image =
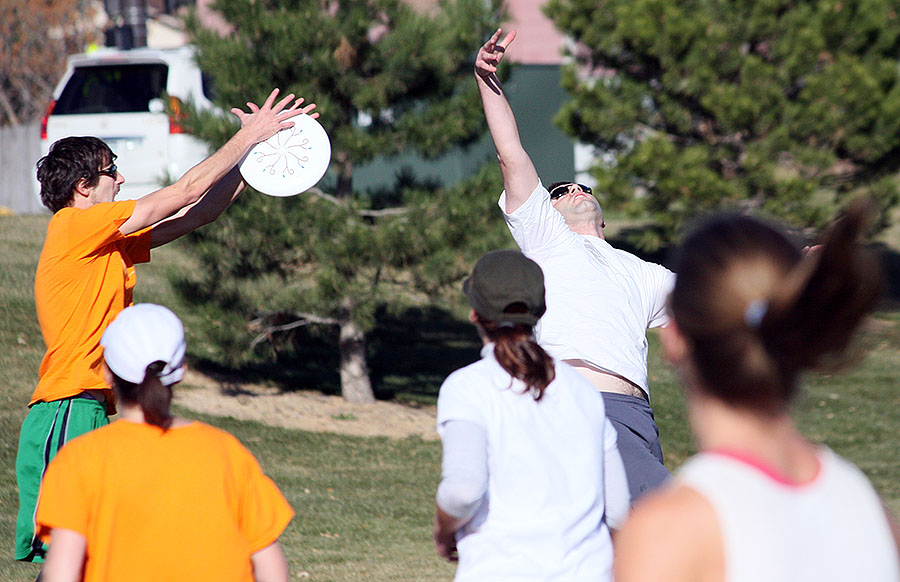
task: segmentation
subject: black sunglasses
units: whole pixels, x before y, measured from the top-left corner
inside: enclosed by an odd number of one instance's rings
[[[554,188],[549,192],[549,196],[551,200],[555,200],[569,193],[569,186],[575,185],[579,186],[584,193],[588,194],[592,194],[592,189],[588,186],[581,184],[569,183],[559,185]]]
[[[98,171],[99,174],[109,176],[115,180],[117,178],[118,172],[116,164],[112,164],[111,166],[105,169],[102,169]]]

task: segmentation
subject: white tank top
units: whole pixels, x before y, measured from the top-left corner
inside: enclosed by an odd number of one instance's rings
[[[897,549],[882,505],[874,489],[860,470],[825,447],[818,451],[820,471],[813,481],[799,485],[786,482],[753,461],[725,453],[706,452],[690,459],[678,473],[679,481],[701,493],[713,506],[722,533],[726,567],[726,582],[897,582],[900,578]]]

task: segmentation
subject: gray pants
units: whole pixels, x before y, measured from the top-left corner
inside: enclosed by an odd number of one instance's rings
[[[601,392],[606,409],[607,416],[617,431],[618,447],[625,467],[632,503],[645,493],[659,486],[669,478],[670,474],[663,464],[663,456],[657,427],[651,407],[647,401],[635,396],[606,392]]]

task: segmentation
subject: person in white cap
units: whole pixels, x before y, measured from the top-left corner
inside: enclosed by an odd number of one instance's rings
[[[140,303],[122,311],[103,333],[105,372],[120,404],[120,420],[71,440],[51,462],[44,477],[36,517],[36,537],[50,546],[41,576],[42,582],[121,580],[138,581],[179,580],[229,582],[287,582],[289,568],[277,540],[294,514],[276,485],[262,471],[254,457],[232,435],[205,424],[174,417],[171,412],[172,386],[183,378],[185,345],[181,321],[166,307]]]
[[[543,275],[539,266],[516,250],[490,251],[479,260],[463,288],[472,307],[470,317],[483,341],[482,359],[451,374],[440,387],[436,424],[443,446],[441,481],[437,490],[434,542],[441,557],[459,561],[455,581],[515,581],[526,580],[611,581],[613,553],[610,530],[618,527],[628,513],[629,495],[623,464],[616,445],[616,431],[606,417],[603,399],[588,381],[568,365],[552,358],[533,340],[533,328],[545,310]]]

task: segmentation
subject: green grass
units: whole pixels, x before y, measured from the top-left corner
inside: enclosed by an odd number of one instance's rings
[[[207,421],[233,433],[253,451],[266,471],[279,485],[297,514],[282,538],[294,575],[302,571],[310,572],[312,580],[332,581],[351,580],[413,580],[452,579],[452,568],[437,558],[430,543],[434,492],[439,476],[440,444],[419,439],[358,438],[272,428],[261,424],[203,417]]]
[[[312,581],[451,580],[454,568],[437,558],[431,544],[433,497],[439,475],[440,443],[411,439],[359,438],[294,431],[230,419],[203,417],[179,411],[232,432],[254,452],[265,470],[281,487],[297,514],[282,538],[294,578],[306,571]],[[867,473],[894,512],[900,514],[900,463],[896,462],[900,432],[900,395],[895,378],[900,365],[900,314],[884,312],[864,336],[870,354],[852,373],[830,378],[812,378],[796,407],[800,426],[813,439],[824,442],[859,465]],[[16,444],[27,401],[36,381],[43,345],[35,318],[32,294],[34,270],[47,222],[47,217],[0,217],[0,381],[5,389],[0,394],[0,550],[0,581],[32,581],[37,568],[11,561],[11,550],[17,499],[14,470]],[[375,334],[373,351],[378,391],[411,400],[434,402],[436,387],[447,370],[477,358],[477,341],[467,324],[447,319],[446,314],[424,311],[405,317],[383,318],[384,329]],[[651,391],[667,464],[674,469],[693,451],[683,400],[673,374],[661,358],[657,335],[650,333]],[[172,274],[197,267],[183,249],[171,247],[154,251],[154,263],[140,267],[137,300],[171,304],[185,321],[190,342],[191,327],[204,315],[183,309],[168,281]],[[327,387],[328,380],[318,386],[315,373],[307,375],[304,388]],[[451,351],[450,361],[440,357]]]

